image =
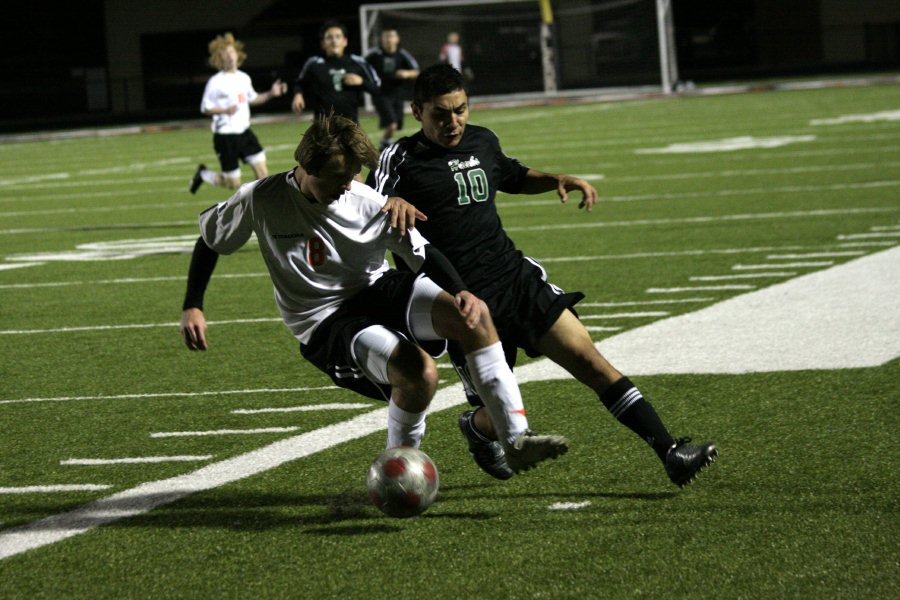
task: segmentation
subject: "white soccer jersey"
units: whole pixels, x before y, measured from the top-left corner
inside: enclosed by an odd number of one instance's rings
[[[408,230],[404,237],[390,227],[389,215],[381,212],[387,198],[364,184],[353,180],[350,190],[330,204],[315,202],[302,195],[293,174],[289,171],[243,185],[230,199],[209,208],[199,216],[201,234],[207,245],[219,254],[230,254],[240,248],[255,233],[274,286],[275,300],[286,325],[300,342],[307,344],[318,324],[336,311],[342,302],[369,286],[387,271],[386,251],[391,250],[402,257],[417,272],[424,262],[426,241],[416,230]]]
[[[224,113],[212,115],[212,132],[222,134],[241,134],[250,127],[250,112],[249,103],[256,98],[258,94],[254,89],[249,75],[237,69],[235,72],[228,72],[220,71],[208,80],[201,104],[201,111],[205,113],[212,109],[226,109],[232,106],[237,106],[237,111],[232,115]]]

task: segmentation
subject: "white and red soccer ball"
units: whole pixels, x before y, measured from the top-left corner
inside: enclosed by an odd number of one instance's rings
[[[409,447],[397,447],[386,450],[375,459],[369,467],[367,480],[369,496],[373,504],[388,516],[403,518],[415,516],[425,511],[433,502],[437,495],[439,484],[439,476],[434,463],[427,454],[417,449]]]

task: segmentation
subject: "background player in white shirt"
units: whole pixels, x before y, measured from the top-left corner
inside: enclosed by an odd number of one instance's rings
[[[440,341],[438,352],[443,351],[443,339],[453,339],[463,347],[473,379],[497,428],[512,471],[519,472],[567,451],[567,439],[557,436],[539,436],[529,430],[520,393],[485,304],[469,292],[450,263],[413,228],[415,209],[398,198],[389,200],[355,178],[363,164],[374,167],[378,154],[365,132],[349,118],[334,116],[315,120],[296,149],[297,168],[244,185],[231,198],[203,212],[200,217],[201,236],[193,252],[181,325],[182,334],[189,349],[206,350],[206,327],[202,299],[219,255],[236,251],[255,233],[275,288],[275,299],[285,324],[299,341],[302,355],[339,385],[377,399],[388,399],[388,447],[403,445],[418,447],[425,431],[425,413],[439,383],[433,357],[421,347]],[[413,271],[426,273],[425,277],[389,268],[384,254],[389,249],[401,257]]]
[[[220,70],[207,82],[201,104],[201,113],[212,116],[213,143],[222,171],[217,173],[200,164],[195,173],[190,186],[190,192],[194,194],[203,182],[235,190],[241,183],[239,159],[251,165],[258,180],[268,175],[265,153],[258,140],[250,128],[250,106],[258,106],[287,92],[287,85],[278,78],[267,92],[258,93],[254,90],[250,77],[238,68],[246,58],[242,43],[236,40],[230,32],[217,37],[209,43],[209,64]]]

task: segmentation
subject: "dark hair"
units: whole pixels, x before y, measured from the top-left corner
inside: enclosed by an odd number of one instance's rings
[[[465,82],[462,74],[452,66],[445,64],[436,64],[423,70],[416,79],[414,87],[413,103],[420,106],[429,101],[436,96],[441,96],[459,90],[465,90]]]
[[[329,29],[336,28],[340,28],[345,38],[349,38],[347,27],[342,23],[338,21],[334,20],[329,20],[322,25],[319,30],[319,42],[323,41],[326,33]]]
[[[333,113],[327,116],[317,117],[306,131],[295,152],[294,156],[299,165],[309,174],[318,176],[331,159],[337,156],[342,156],[358,160],[363,165],[372,169],[377,165],[378,153],[367,134],[351,119]]]

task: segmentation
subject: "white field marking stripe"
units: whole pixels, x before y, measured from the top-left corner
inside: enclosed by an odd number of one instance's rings
[[[620,331],[623,327],[617,327],[595,326],[585,326],[585,329],[590,332],[599,332],[616,331]]]
[[[745,285],[736,284],[736,285],[702,286],[679,287],[665,288],[648,288],[645,293],[673,293],[690,292],[702,290],[719,290],[723,291],[730,290],[748,290],[755,289],[756,286],[747,284]]]
[[[761,169],[738,169],[719,171],[696,171],[671,174],[636,176],[607,176],[611,181],[622,182],[660,180],[675,180],[720,177],[730,177],[752,175],[790,174],[845,171],[850,170],[879,169],[890,167],[900,166],[900,161],[891,161],[883,163],[876,162],[838,165],[823,165],[804,167]]]
[[[900,211],[900,207],[873,207],[865,208],[827,209],[807,211],[796,211],[761,213],[751,213],[697,217],[646,219],[642,219],[627,221],[612,221],[547,225],[506,227],[506,231],[538,231],[591,228],[601,228],[650,225],[718,223],[719,222],[792,218],[819,217],[827,217],[851,214],[874,213],[887,213]]]
[[[780,194],[846,190],[869,189],[900,186],[900,180],[887,180],[862,183],[800,186],[791,186],[764,188],[747,188],[712,191],[629,195],[615,196],[604,196],[600,197],[600,202],[629,202],[653,200],[671,200],[716,197],[726,197],[765,194]],[[547,206],[556,206],[560,204],[560,200],[533,200],[529,201],[506,201],[497,203],[498,208],[503,209],[522,207]]]
[[[659,317],[668,316],[670,313],[666,311],[650,311],[648,312],[618,313],[585,315],[581,315],[580,319],[584,320],[591,319],[605,319],[628,318]]]
[[[77,396],[34,398],[0,400],[0,404],[30,403],[37,402],[56,402],[90,400],[108,400],[183,397],[191,397],[233,395],[263,394],[276,393],[294,393],[298,392],[336,390],[341,388],[337,386],[323,386],[319,387],[275,388],[209,391],[191,392],[177,392],[111,395],[93,396]]]
[[[895,231],[900,230],[900,225],[895,225],[893,226],[876,226],[870,227],[870,231]]]
[[[150,438],[187,437],[218,436],[223,435],[248,435],[268,433],[283,433],[292,432],[298,430],[299,426],[293,426],[289,427],[278,427],[247,429],[229,429],[202,431],[161,432],[156,432],[150,433]]]
[[[897,242],[889,241],[874,241],[870,242],[853,242],[841,243],[837,244],[837,247],[884,247],[893,246],[897,244]]]
[[[154,463],[177,462],[188,462],[205,461],[214,458],[214,455],[178,455],[176,456],[158,456],[103,459],[69,459],[60,461],[60,465],[96,466],[120,464],[137,464]]]
[[[52,209],[28,211],[12,211],[0,213],[0,217],[39,216],[44,215],[113,212],[148,209],[162,209],[192,207],[197,208],[198,202],[176,202],[174,203],[161,203],[129,205],[121,205],[94,207]]]
[[[25,263],[7,264],[0,264],[0,271],[31,267],[34,266],[39,266],[47,263],[43,262],[23,262]]]
[[[189,182],[191,178],[190,174],[186,177],[182,175],[162,175],[153,177],[139,177],[111,178],[84,180],[79,181],[69,180],[58,182],[30,183],[16,186],[15,190],[20,192],[25,191],[85,187],[93,187],[97,188],[105,186],[128,185],[136,183],[152,183],[182,181]]]
[[[742,264],[733,265],[732,270],[761,270],[772,269],[773,267],[788,268],[810,268],[832,266],[835,261],[813,261],[809,262],[795,262],[791,263],[765,264],[746,265]]]
[[[851,256],[860,256],[867,253],[863,251],[837,251],[835,252],[800,253],[784,254],[777,254],[769,255],[765,258],[772,260],[785,259],[825,258]]]
[[[892,237],[900,237],[900,232],[880,232],[878,233],[871,233],[849,234],[842,234],[837,236],[837,239],[842,240],[877,238]]]
[[[0,179],[0,186],[37,182],[41,183],[49,180],[68,179],[73,177],[84,176],[104,175],[118,173],[125,173],[145,170],[160,167],[166,167],[175,164],[192,162],[189,157],[180,157],[182,158],[167,159],[145,163],[134,163],[130,165],[125,165],[100,169],[88,169],[72,172],[74,173],[53,173],[34,176],[27,176],[18,178],[6,179]]]
[[[51,200],[95,199],[102,197],[111,197],[118,198],[128,196],[141,196],[156,197],[154,196],[182,193],[185,188],[169,188],[171,189],[151,190],[137,190],[125,191],[119,190],[103,192],[90,192],[67,194],[37,195],[30,195],[14,197],[8,197],[0,198],[0,202],[29,202]],[[185,180],[186,184],[190,178]]]
[[[171,323],[143,324],[117,325],[108,325],[73,327],[66,327],[51,329],[29,330],[8,330],[0,331],[0,335],[12,335],[54,333],[80,332],[114,330],[129,329],[161,328],[178,327],[180,323]],[[222,325],[256,323],[281,322],[282,318],[271,318],[242,319],[215,321],[208,321],[207,325]]]
[[[716,297],[700,297],[696,298],[687,298],[677,299],[655,300],[634,301],[618,302],[584,302],[577,305],[578,308],[585,307],[617,307],[634,306],[653,305],[670,304],[685,303],[706,302],[716,300]]]
[[[591,501],[583,501],[581,502],[558,502],[550,505],[547,509],[557,511],[564,510],[578,510],[587,507],[591,505]]]
[[[0,487],[0,494],[25,494],[36,493],[40,494],[49,493],[57,493],[91,491],[100,491],[108,489],[113,486],[105,484],[58,484],[54,485],[11,487]],[[0,558],[3,558],[3,546],[0,546]]]
[[[827,368],[874,367],[900,354],[900,321],[893,319],[889,328],[871,315],[896,316],[900,282],[896,262],[900,255],[898,247],[721,302],[696,312],[661,320],[608,338],[597,347],[625,372],[643,375],[689,372],[746,372],[761,368],[772,371],[822,368],[823,361],[833,365]],[[0,559],[51,544],[118,520],[143,513],[191,495],[271,470],[286,463],[386,429],[387,410],[384,406],[345,421],[277,441],[263,447],[172,478],[148,482],[62,513],[0,532]],[[572,378],[569,374],[544,358],[516,369],[518,383]],[[461,383],[438,389],[429,409],[432,414],[466,403]],[[847,331],[821,326],[821,319],[832,323],[835,309],[838,314],[850,313],[835,322]],[[770,349],[786,342],[797,347],[796,351],[772,353]],[[732,335],[737,321],[746,326],[748,337]],[[797,330],[785,334],[785,322]],[[810,302],[817,303],[815,312],[807,310]],[[868,330],[862,336],[857,329],[861,324]],[[810,341],[809,335],[829,338]],[[805,322],[793,323],[800,314]],[[760,327],[759,319],[764,318],[768,324]],[[748,361],[761,361],[760,365],[748,365]]]
[[[762,272],[758,273],[740,274],[718,276],[692,276],[688,279],[691,281],[721,281],[756,278],[775,277],[788,277],[796,275],[796,272]]]
[[[96,230],[141,229],[152,227],[176,227],[189,226],[196,227],[198,221],[194,220],[188,221],[151,222],[137,223],[118,223],[114,225],[104,225],[106,224],[63,227],[27,228],[0,230],[0,235],[18,235],[40,233],[78,232]]]
[[[126,278],[102,280],[72,281],[62,281],[38,283],[16,284],[0,284],[0,289],[26,289],[48,287],[58,287],[80,285],[98,285],[117,284],[150,283],[168,281],[185,281],[186,275],[179,275],[177,276],[167,276],[140,278]],[[270,275],[266,272],[259,272],[255,273],[231,274],[216,274],[216,279],[231,279],[264,277]],[[5,265],[0,265],[0,269],[3,269]],[[44,264],[42,263],[32,263],[35,264]]]
[[[325,404],[299,406],[255,409],[238,409],[230,411],[233,414],[252,414],[275,413],[302,412],[324,410],[350,410],[370,408],[374,408],[374,404],[356,403],[323,403]]]

